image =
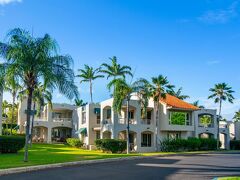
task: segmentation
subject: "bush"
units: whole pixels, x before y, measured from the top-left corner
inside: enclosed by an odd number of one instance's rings
[[[83,142],[81,141],[79,140],[81,139],[75,138],[67,138],[66,140],[67,144],[73,147],[75,147],[79,148],[83,146]]]
[[[216,139],[212,139],[196,138],[189,138],[187,139],[173,139],[169,140],[169,139],[161,141],[160,146],[161,151],[169,152],[172,151],[190,151],[207,150],[214,150],[216,149],[217,141]]]
[[[99,149],[103,150],[105,152],[110,152],[114,153],[121,152],[125,151],[126,149],[127,144],[125,140],[109,139],[99,139],[95,141],[96,147]]]
[[[230,143],[230,149],[233,150],[240,150],[240,140],[231,140]]]
[[[2,131],[3,135],[10,135],[11,133],[11,129],[3,129],[3,133]],[[17,135],[18,134],[17,131],[18,130],[12,129],[12,135]]]
[[[21,136],[0,136],[0,153],[16,153],[24,147],[25,143],[25,137]]]

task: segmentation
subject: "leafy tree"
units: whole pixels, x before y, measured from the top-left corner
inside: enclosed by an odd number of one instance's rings
[[[203,109],[206,108],[202,105],[199,105],[199,100],[196,101],[191,104],[199,108]]]
[[[179,88],[179,90],[178,88],[176,92],[174,89],[174,88],[169,89],[171,90],[167,90],[167,93],[178,98],[182,100],[184,100],[188,98],[191,98],[187,95],[183,95],[182,92],[182,87]]]
[[[28,148],[30,125],[30,118],[33,113],[32,108],[33,95],[34,91],[37,87],[39,82],[43,82],[47,87],[56,88],[58,89],[60,93],[64,94],[67,98],[72,99],[78,95],[77,88],[74,83],[74,79],[75,75],[71,67],[72,62],[72,58],[68,55],[59,55],[58,53],[57,42],[53,39],[47,34],[44,35],[44,37],[38,38],[33,37],[28,31],[22,29],[16,28],[8,32],[6,39],[6,43],[0,42],[0,53],[2,57],[4,57],[9,65],[6,71],[8,75],[13,75],[21,81],[22,85],[27,91],[27,100],[26,137],[24,159],[25,162],[28,161]]]
[[[221,117],[222,103],[223,101],[227,101],[231,103],[233,103],[234,98],[232,94],[235,92],[232,89],[232,87],[229,87],[228,84],[224,83],[217,83],[219,84],[215,84],[215,86],[209,90],[212,94],[207,98],[210,99],[214,99],[215,104],[216,103],[219,103],[219,113],[217,123],[218,126],[217,139],[219,142],[219,121],[221,120],[220,117]],[[218,150],[219,146],[217,143],[217,148]]]
[[[80,74],[76,76],[79,77],[83,80],[80,81],[80,83],[85,82],[89,82],[90,88],[90,93],[91,103],[93,103],[92,90],[93,81],[99,78],[103,78],[104,76],[99,74],[99,73],[101,69],[99,68],[94,69],[94,68],[89,66],[85,64],[84,67],[84,69],[80,69],[78,70]]]

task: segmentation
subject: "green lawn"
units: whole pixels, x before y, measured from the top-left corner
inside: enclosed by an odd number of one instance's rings
[[[33,144],[31,149],[30,147],[29,152],[29,162],[23,162],[23,150],[22,150],[16,154],[0,154],[0,169],[10,168],[15,167],[29,166],[38,165],[49,164],[65,162],[78,161],[85,160],[102,159],[109,158],[124,157],[137,155],[139,154],[129,154],[131,155],[123,154],[115,154],[103,153],[99,151],[93,151],[74,148],[61,144]]]
[[[218,178],[218,180],[240,180],[240,177],[221,177],[223,178]]]

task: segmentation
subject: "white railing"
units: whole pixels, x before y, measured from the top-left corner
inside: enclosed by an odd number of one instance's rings
[[[119,124],[127,124],[127,119],[125,118],[119,118],[118,121]],[[137,121],[134,119],[130,119],[129,122],[129,124],[137,124]]]
[[[53,122],[71,122],[72,120],[72,118],[53,118]]]
[[[227,124],[219,124],[219,128],[227,128]]]
[[[150,119],[142,119],[141,122],[141,124],[147,125],[151,125],[152,124],[152,120]]]
[[[33,121],[47,121],[47,119],[43,118],[37,118]]]

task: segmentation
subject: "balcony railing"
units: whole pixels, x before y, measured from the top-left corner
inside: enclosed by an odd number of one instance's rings
[[[47,121],[47,118],[37,118],[33,121]]]
[[[227,124],[219,124],[219,128],[227,128]]]
[[[53,122],[71,122],[72,120],[72,118],[53,118]]]
[[[119,124],[127,124],[127,119],[125,118],[119,118],[118,121]],[[137,121],[134,119],[130,119],[129,122],[129,124],[137,124]]]
[[[142,119],[141,122],[141,124],[146,125],[151,125],[152,124],[152,120],[150,119]]]

